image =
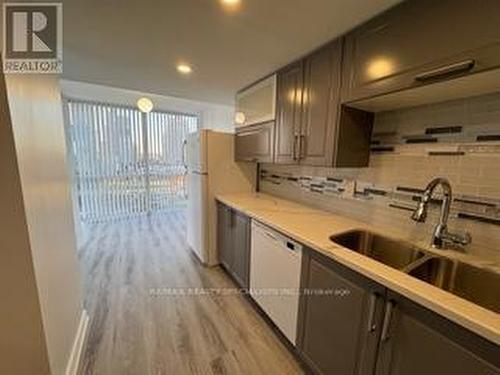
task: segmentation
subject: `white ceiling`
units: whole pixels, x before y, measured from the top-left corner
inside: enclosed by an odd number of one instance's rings
[[[64,78],[217,103],[231,104],[237,90],[311,50],[400,1],[396,0],[242,0],[239,11],[226,12],[218,0],[64,0]],[[193,65],[195,71],[188,77],[179,75],[175,68],[177,61],[187,61]]]

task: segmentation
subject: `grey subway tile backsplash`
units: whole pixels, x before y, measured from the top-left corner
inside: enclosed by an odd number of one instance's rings
[[[493,203],[489,202],[478,201],[472,200],[468,198],[455,198],[454,201],[468,204],[481,206],[490,207],[496,207],[497,205]]]
[[[476,97],[468,98],[418,107],[395,110],[376,114],[372,141],[376,141],[376,146],[437,143],[442,144],[452,144],[500,141],[500,92]]]
[[[464,219],[472,220],[480,222],[485,223],[496,225],[500,225],[500,218],[495,218],[484,216],[474,214],[466,213],[458,213],[458,217]]]
[[[401,210],[409,211],[413,212],[415,208],[413,207],[405,206],[400,204],[394,203],[390,203],[388,206],[392,208],[395,208]]]
[[[410,218],[412,209],[416,206],[427,183],[435,177],[444,177],[450,180],[453,190],[453,198],[450,226],[469,230],[474,238],[467,251],[500,260],[500,231],[498,227],[500,219],[500,93],[478,97],[376,114],[372,137],[370,163],[367,168],[350,169],[264,164],[261,170],[261,191],[295,200],[386,228],[397,233],[403,238],[428,241],[432,228],[436,224],[441,202],[439,194],[434,196],[429,210],[430,216],[426,223],[417,225]],[[345,197],[345,185],[354,179],[357,186],[353,197]],[[274,179],[271,175],[280,176]]]

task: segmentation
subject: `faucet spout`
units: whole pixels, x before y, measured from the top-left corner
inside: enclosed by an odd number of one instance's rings
[[[453,234],[449,232],[447,227],[452,200],[452,190],[451,185],[447,179],[443,178],[435,178],[428,184],[423,193],[420,202],[410,218],[417,222],[425,222],[427,217],[428,205],[431,200],[435,190],[439,185],[442,188],[443,196],[439,221],[434,230],[432,240],[432,245],[437,248],[443,248],[445,242],[450,242],[464,246],[471,242],[471,236],[467,233],[463,234]]]

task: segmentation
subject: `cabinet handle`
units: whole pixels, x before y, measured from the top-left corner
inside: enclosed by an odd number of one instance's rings
[[[295,134],[294,136],[293,145],[292,154],[293,152],[292,158],[293,156],[293,160],[298,160],[297,153],[297,146],[299,138],[299,135]]]
[[[230,226],[232,229],[235,225],[235,211],[231,209],[230,212],[230,216],[231,214],[230,219],[231,217],[230,222]]]
[[[375,319],[376,305],[378,297],[378,293],[372,293],[369,298],[368,320],[368,324],[367,329],[368,327],[368,332],[374,332],[376,329]]]
[[[392,314],[394,306],[394,302],[389,300],[386,304],[386,305],[383,324],[381,336],[381,342],[383,342],[387,341],[390,337],[389,331],[392,317]]]
[[[187,140],[185,139],[182,144],[182,164],[183,166],[186,170],[186,172],[188,168],[186,160],[186,156]]]
[[[469,71],[475,66],[475,60],[471,59],[467,60],[440,67],[418,74],[415,78],[416,81],[424,82],[429,80],[436,79],[458,73]]]
[[[303,159],[305,153],[306,145],[306,135],[302,134],[299,137],[299,154],[298,158],[299,160]]]

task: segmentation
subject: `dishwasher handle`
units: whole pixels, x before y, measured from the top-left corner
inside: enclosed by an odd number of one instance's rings
[[[254,227],[253,230],[258,232],[272,240],[277,243],[282,247],[292,252],[298,252],[301,250],[302,246],[298,243],[288,238],[283,236],[271,229],[266,228],[263,224],[258,223],[254,223]]]
[[[258,231],[264,235],[277,242],[281,242],[281,239],[280,239],[273,233],[269,231],[264,229],[265,228],[259,228]]]

